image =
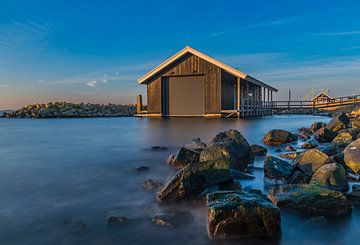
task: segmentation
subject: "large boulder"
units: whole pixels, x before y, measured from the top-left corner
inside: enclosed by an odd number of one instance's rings
[[[326,127],[326,123],[320,122],[316,122],[312,124],[310,130],[310,132],[314,133],[321,128]]]
[[[359,205],[360,203],[360,185],[358,184],[356,184],[352,186],[352,188],[351,192],[347,194],[347,198],[352,202],[357,205]]]
[[[322,166],[331,162],[332,162],[332,160],[329,156],[317,149],[312,149],[305,152],[298,157],[295,161],[296,167],[300,169],[303,172],[310,177],[311,177],[316,170]]]
[[[318,149],[324,153],[329,156],[333,156],[338,154],[341,153],[341,149],[339,148],[337,144],[333,143],[329,143],[331,144],[323,145],[319,146]]]
[[[350,169],[356,173],[359,173],[360,171],[360,139],[357,139],[357,140],[351,143],[345,148],[344,153],[344,160],[346,164]]]
[[[315,148],[320,144],[314,139],[312,139],[306,142],[302,145],[301,144],[301,148],[306,149],[311,149]]]
[[[337,145],[341,148],[343,149],[344,148],[354,140],[357,138],[357,134],[356,136],[352,134],[349,132],[339,132],[337,136],[336,136],[332,142],[333,143]]]
[[[193,164],[199,162],[199,156],[200,156],[199,152],[183,147],[181,147],[175,155],[170,155],[170,156],[167,161],[169,165],[170,165],[178,169],[180,169],[185,166],[189,164]]]
[[[247,192],[243,191],[223,191],[219,192],[214,192],[207,195],[208,215],[208,231],[211,238],[216,239],[249,238],[278,237],[281,233],[281,220],[279,208],[278,208],[264,195],[259,191],[251,191]]]
[[[190,140],[184,147],[187,149],[200,153],[203,149],[207,147],[207,145],[206,144],[202,142],[200,138],[194,138]]]
[[[345,196],[345,195],[340,192],[326,188],[321,187],[317,185],[307,184],[309,185],[304,185],[284,186],[275,188],[270,192],[269,197],[275,205],[281,208],[287,209],[308,215],[325,216],[344,216],[352,214],[352,205]]]
[[[326,128],[327,128],[335,132],[337,132],[348,127],[349,127],[350,122],[350,118],[345,114],[347,113],[342,112],[342,113],[337,115],[327,124]]]
[[[214,161],[225,158],[229,160],[231,168],[236,169],[241,171],[245,170],[248,166],[253,164],[254,160],[254,156],[251,148],[249,144],[239,131],[233,130],[222,132],[215,136],[209,145],[209,146],[202,150],[200,157],[200,162]]]
[[[336,190],[345,192],[349,190],[349,185],[347,180],[346,173],[344,169],[341,165],[334,163],[330,163],[332,164],[326,164],[317,169],[313,175],[310,183],[316,184]]]
[[[279,154],[280,159],[281,158],[293,160],[297,158],[298,157],[300,153],[298,152],[287,152]]]
[[[290,143],[298,140],[298,136],[287,131],[285,130],[276,129],[269,131],[263,138],[263,142],[268,145],[281,145],[286,143]]]
[[[251,148],[254,156],[263,157],[267,155],[267,151],[268,151],[266,147],[261,146],[261,145],[254,144],[250,146],[252,147]]]
[[[294,167],[289,163],[285,161],[275,157],[271,156],[267,156],[264,162],[264,180],[267,182],[277,184],[282,184],[287,183],[288,180],[292,174],[294,170]]]
[[[352,119],[351,123],[353,128],[358,129],[360,129],[360,119]]]
[[[234,181],[230,172],[230,166],[231,164],[229,158],[221,158],[223,159],[210,160],[203,162],[199,162],[192,164],[187,165],[176,173],[166,184],[158,193],[157,198],[160,202],[172,202],[194,198],[198,197],[207,187],[214,185]]]
[[[325,127],[324,127],[322,128],[321,128],[315,132],[314,133],[314,137],[318,142],[322,143],[326,143],[330,142],[335,138],[337,134],[331,130]]]

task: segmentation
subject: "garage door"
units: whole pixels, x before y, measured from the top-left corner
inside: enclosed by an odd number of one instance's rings
[[[205,95],[204,86],[204,76],[185,76],[183,77],[169,77],[169,83],[168,87],[169,97],[168,99],[169,103],[169,115],[174,116],[198,116],[204,114],[204,93]]]

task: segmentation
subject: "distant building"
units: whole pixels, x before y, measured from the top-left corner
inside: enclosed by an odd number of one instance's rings
[[[267,113],[271,113],[270,106],[273,99],[273,92],[277,92],[277,89],[254,78],[249,75],[219,61],[188,46],[183,49],[155,68],[138,79],[139,84],[143,84],[147,86],[147,116],[216,116],[232,115],[245,116],[258,116]]]
[[[316,103],[314,104],[323,104],[331,102],[331,101],[333,98],[329,96],[326,92],[323,91],[317,95],[311,99],[313,100],[312,101]]]

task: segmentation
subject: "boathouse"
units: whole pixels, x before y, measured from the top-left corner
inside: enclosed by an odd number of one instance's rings
[[[268,115],[272,113],[273,92],[277,92],[277,89],[234,68],[199,51],[188,46],[183,49],[138,79],[138,83],[147,86],[147,110],[144,115],[151,116],[179,116],[226,117],[233,116],[244,117]]]

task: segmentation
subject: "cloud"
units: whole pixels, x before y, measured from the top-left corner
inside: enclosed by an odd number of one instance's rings
[[[329,32],[319,33],[315,33],[312,35],[321,36],[345,36],[354,35],[358,35],[360,34],[360,30],[353,30],[355,31],[350,31],[334,32]]]
[[[86,85],[94,88],[96,87],[97,81],[93,80],[95,81],[90,81],[86,83]]]
[[[9,86],[6,84],[0,84],[0,88],[4,88]]]

